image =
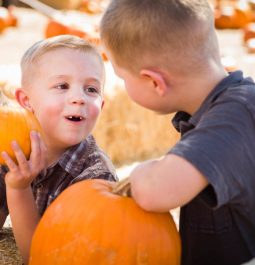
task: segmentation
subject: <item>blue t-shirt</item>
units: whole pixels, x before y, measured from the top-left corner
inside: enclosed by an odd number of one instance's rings
[[[182,157],[194,165],[208,180],[209,186],[190,202],[181,208],[180,221],[180,232],[182,240],[182,265],[239,265],[255,256],[255,84],[251,78],[243,78],[242,71],[237,71],[230,74],[219,83],[206,99],[196,113],[191,117],[185,113],[177,113],[172,123],[182,132],[182,139],[168,152]]]

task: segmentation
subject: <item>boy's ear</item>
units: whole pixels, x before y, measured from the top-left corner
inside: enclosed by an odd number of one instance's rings
[[[102,100],[101,107],[101,111],[103,109],[105,102],[105,100]]]
[[[145,77],[151,79],[152,82],[154,86],[154,88],[156,92],[159,96],[164,96],[166,93],[168,89],[168,86],[162,74],[158,72],[151,70],[147,69],[143,69],[140,71],[140,75]]]
[[[32,108],[29,103],[29,98],[24,90],[20,88],[19,88],[17,89],[16,89],[15,93],[15,97],[19,104],[24,108],[28,110],[32,111]]]

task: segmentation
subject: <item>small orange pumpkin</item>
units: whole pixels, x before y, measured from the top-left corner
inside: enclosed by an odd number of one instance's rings
[[[29,265],[94,265],[98,264],[111,265],[136,265],[140,264],[153,265],[180,265],[180,238],[174,222],[170,213],[154,213],[145,211],[139,207],[131,197],[124,196],[117,194],[113,190],[111,182],[99,179],[80,181],[62,192],[58,198],[51,204],[44,214],[37,228],[33,237]]]
[[[33,114],[20,106],[16,103],[12,97],[10,92],[3,89],[4,85],[3,84],[0,93],[0,146],[0,152],[5,151],[9,154],[11,158],[15,161],[15,156],[11,148],[11,141],[16,140],[28,159],[31,151],[30,136],[30,131],[35,130],[41,132],[41,129],[39,123]],[[4,160],[0,157],[0,164],[5,164]]]

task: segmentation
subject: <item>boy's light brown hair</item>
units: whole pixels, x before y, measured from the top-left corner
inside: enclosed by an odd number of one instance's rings
[[[104,64],[101,55],[99,51],[95,45],[83,39],[76,36],[70,35],[58,35],[60,36],[53,37],[46,39],[41,40],[37,42],[28,49],[24,54],[21,60],[21,81],[22,87],[26,87],[29,83],[29,80],[33,77],[37,70],[36,64],[42,56],[48,52],[62,48],[66,48],[80,51],[86,53],[91,53],[95,54],[98,58],[99,62],[101,62],[102,67],[104,70]],[[51,59],[54,60],[54,58]]]
[[[117,64],[130,70],[137,72],[143,67],[154,68],[158,65],[180,70],[182,68],[186,71],[191,67],[193,68],[201,64],[205,57],[212,56],[218,58],[218,46],[214,26],[214,17],[212,8],[206,0],[112,0],[102,18],[100,28],[101,39],[104,45],[110,52]]]

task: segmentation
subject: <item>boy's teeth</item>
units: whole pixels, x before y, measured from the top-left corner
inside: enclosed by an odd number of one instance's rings
[[[78,116],[68,116],[68,119],[78,121],[82,120],[82,117]]]

